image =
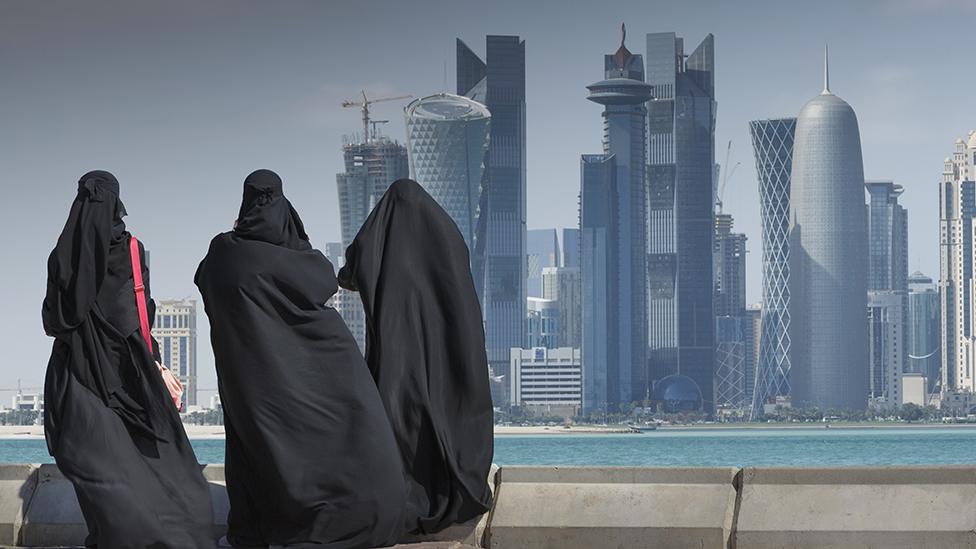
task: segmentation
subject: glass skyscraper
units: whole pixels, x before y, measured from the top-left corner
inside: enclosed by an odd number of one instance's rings
[[[907,284],[908,270],[907,211],[897,202],[904,188],[889,181],[869,181],[864,184],[868,194],[867,216],[868,222],[868,288],[870,395],[887,405],[901,405],[904,394],[901,384],[902,375],[906,370],[905,346],[908,320]]]
[[[483,250],[476,250],[475,271],[476,284],[483,287],[481,294],[483,313],[485,317],[486,344],[490,369],[497,375],[510,369],[510,348],[525,346],[527,265],[525,252],[526,230],[525,43],[516,36],[490,36],[486,37],[486,54],[483,60],[460,39],[456,40],[457,93],[485,104],[492,117],[490,142],[486,166],[487,173],[486,186],[481,207],[486,236]]]
[[[862,410],[866,408],[869,388],[867,312],[867,227],[862,156],[857,118],[851,106],[830,92],[825,68],[824,92],[807,102],[797,117],[791,178],[790,205],[790,302],[791,364],[790,379],[793,407]]]
[[[898,198],[903,192],[904,188],[889,181],[869,181],[865,183],[868,194],[868,251],[869,255],[868,272],[868,290],[907,291],[908,264],[907,239],[908,213],[898,202]]]
[[[715,164],[714,157],[714,136],[716,113],[714,78],[714,38],[710,33],[690,55],[685,55],[684,40],[673,33],[647,34],[647,81],[651,86],[653,100],[648,100],[648,176],[649,184],[647,252],[649,375],[644,384],[679,372],[699,384],[707,412],[713,411],[714,346],[712,249]]]
[[[746,349],[749,343],[745,337],[751,332],[745,324],[752,321],[746,318],[746,234],[732,232],[733,218],[728,214],[717,214],[715,218],[713,249],[715,331],[715,402],[717,406],[738,408],[746,404],[747,389],[746,385],[747,373]]]
[[[764,404],[773,402],[777,396],[786,397],[790,395],[789,374],[790,370],[789,255],[789,239],[790,188],[793,148],[796,123],[795,117],[751,121],[749,125],[759,183],[762,248],[762,301],[758,365],[754,386],[752,416],[754,420],[762,412]]]
[[[602,409],[614,411],[635,401],[641,402],[648,394],[645,376],[647,341],[646,293],[646,101],[650,99],[651,87],[644,82],[643,59],[625,48],[623,41],[616,53],[605,56],[605,79],[588,86],[588,99],[604,106],[604,150],[602,155],[586,155],[582,156],[581,211],[583,310],[584,414]]]
[[[477,242],[483,236],[478,234],[481,198],[485,173],[485,158],[488,147],[490,115],[484,105],[468,98],[451,94],[436,94],[413,101],[404,109],[410,174],[447,213],[456,223],[473,258]]]
[[[940,315],[939,311],[940,301],[938,288],[930,277],[916,271],[909,276],[907,344],[906,372],[922,373],[927,379],[927,390],[933,393],[939,384],[941,359],[940,346]]]
[[[529,297],[543,297],[542,273],[544,268],[557,267],[561,264],[558,240],[556,229],[536,229],[527,231],[527,258],[528,266],[527,289]]]

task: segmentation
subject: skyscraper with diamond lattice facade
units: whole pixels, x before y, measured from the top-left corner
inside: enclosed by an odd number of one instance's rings
[[[780,118],[753,121],[749,123],[759,183],[762,249],[762,302],[758,364],[753,395],[753,417],[761,412],[764,403],[770,402],[778,396],[789,396],[790,349],[789,274],[789,242],[788,238],[791,170],[796,118]]]
[[[405,113],[410,174],[447,213],[455,221],[469,249],[473,251],[479,238],[477,231],[480,213],[479,207],[485,173],[485,159],[489,141],[490,114],[484,105],[465,97],[442,93],[415,100],[406,107]]]

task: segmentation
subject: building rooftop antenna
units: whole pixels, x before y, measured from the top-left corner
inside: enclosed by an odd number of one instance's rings
[[[831,93],[829,86],[829,63],[828,46],[829,45],[825,44],[824,51],[824,88],[821,95],[830,95]]]
[[[375,103],[403,99],[409,99],[413,97],[412,95],[406,95],[373,99],[368,98],[365,89],[361,91],[362,96],[362,100],[350,100],[342,101],[341,106],[345,108],[357,107],[361,108],[363,125],[363,137],[364,143],[370,142],[370,129],[369,106]]]

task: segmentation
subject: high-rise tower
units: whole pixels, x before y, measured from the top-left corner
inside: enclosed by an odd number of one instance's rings
[[[791,387],[794,406],[842,409],[863,409],[867,406],[868,386],[868,350],[866,314],[867,282],[867,229],[862,158],[857,118],[850,105],[830,92],[825,52],[824,91],[804,106],[797,118],[793,157],[790,202],[790,245]]]
[[[751,121],[749,125],[751,134],[759,185],[762,247],[762,300],[759,353],[753,398],[752,418],[760,416],[764,404],[773,402],[776,397],[790,396],[789,374],[791,367],[790,359],[789,264],[789,222],[792,161],[796,118],[782,118]]]
[[[489,366],[496,376],[510,369],[510,348],[525,346],[527,282],[526,242],[526,164],[525,43],[516,36],[490,36],[486,37],[486,55],[483,61],[459,38],[456,43],[457,69],[457,92],[485,105],[492,117],[489,148],[486,165],[487,175],[481,210],[485,221],[485,246],[482,259],[475,257],[475,263],[483,263],[483,272],[475,271],[476,284],[483,286],[481,293]]]
[[[945,159],[940,192],[940,244],[941,336],[941,385],[943,391],[976,391],[974,374],[973,325],[974,308],[973,293],[974,278],[973,273],[974,249],[973,220],[976,215],[976,132],[970,131],[967,141],[957,138],[952,156]]]
[[[630,53],[622,40],[617,52],[605,56],[605,79],[588,86],[588,99],[604,106],[604,151],[602,155],[586,155],[582,157],[581,206],[581,253],[583,297],[584,412],[605,409],[616,410],[619,405],[643,400],[648,394],[645,374],[647,343],[646,290],[646,131],[647,115],[646,102],[650,97],[652,87],[645,83],[642,56]]]
[[[349,246],[374,206],[394,181],[408,176],[408,164],[406,147],[382,135],[346,136],[343,148],[344,172],[336,175],[338,199],[343,249]],[[365,352],[365,316],[360,298],[356,293],[340,288],[332,301],[356,340],[361,351]],[[342,264],[335,264],[336,271]]]
[[[647,34],[647,82],[652,86],[652,99],[648,103],[649,222],[647,226],[648,254],[649,382],[678,372],[693,379],[700,386],[706,411],[713,409],[714,342],[712,249],[715,164],[714,157],[714,137],[716,110],[714,78],[714,38],[710,33],[689,56],[684,54],[684,40],[673,33]]]
[[[478,233],[486,154],[488,147],[490,115],[485,106],[471,99],[451,94],[436,94],[413,101],[404,109],[410,174],[447,213],[456,223],[473,258],[478,242],[484,236]]]

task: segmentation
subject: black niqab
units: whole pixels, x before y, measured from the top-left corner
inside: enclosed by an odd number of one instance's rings
[[[395,544],[402,532],[405,486],[394,438],[378,394],[355,341],[336,311],[324,304],[338,291],[332,264],[309,243],[299,217],[281,191],[281,180],[272,172],[263,169],[248,176],[235,230],[215,236],[195,276],[209,317],[226,432],[225,473],[229,498],[228,539],[238,545],[292,544],[325,545],[334,549],[354,549]]]
[[[86,545],[109,549],[152,547],[162,549],[205,549],[213,547],[211,502],[208,488],[155,364],[158,348],[148,349],[139,330],[130,253],[130,236],[122,219],[126,212],[119,198],[119,182],[109,173],[97,170],[82,177],[67,221],[48,262],[47,293],[41,310],[44,328],[55,340],[46,375],[44,423],[47,446],[63,474],[72,482],[89,530]],[[154,314],[144,248],[139,247],[150,321]]]
[[[487,481],[493,453],[493,417],[481,311],[471,274],[468,249],[454,221],[415,181],[399,179],[380,200],[346,252],[346,263],[338,275],[343,287],[360,292],[367,319],[367,361],[391,421],[408,479],[408,530],[429,533],[475,517],[489,510],[491,496]]]

